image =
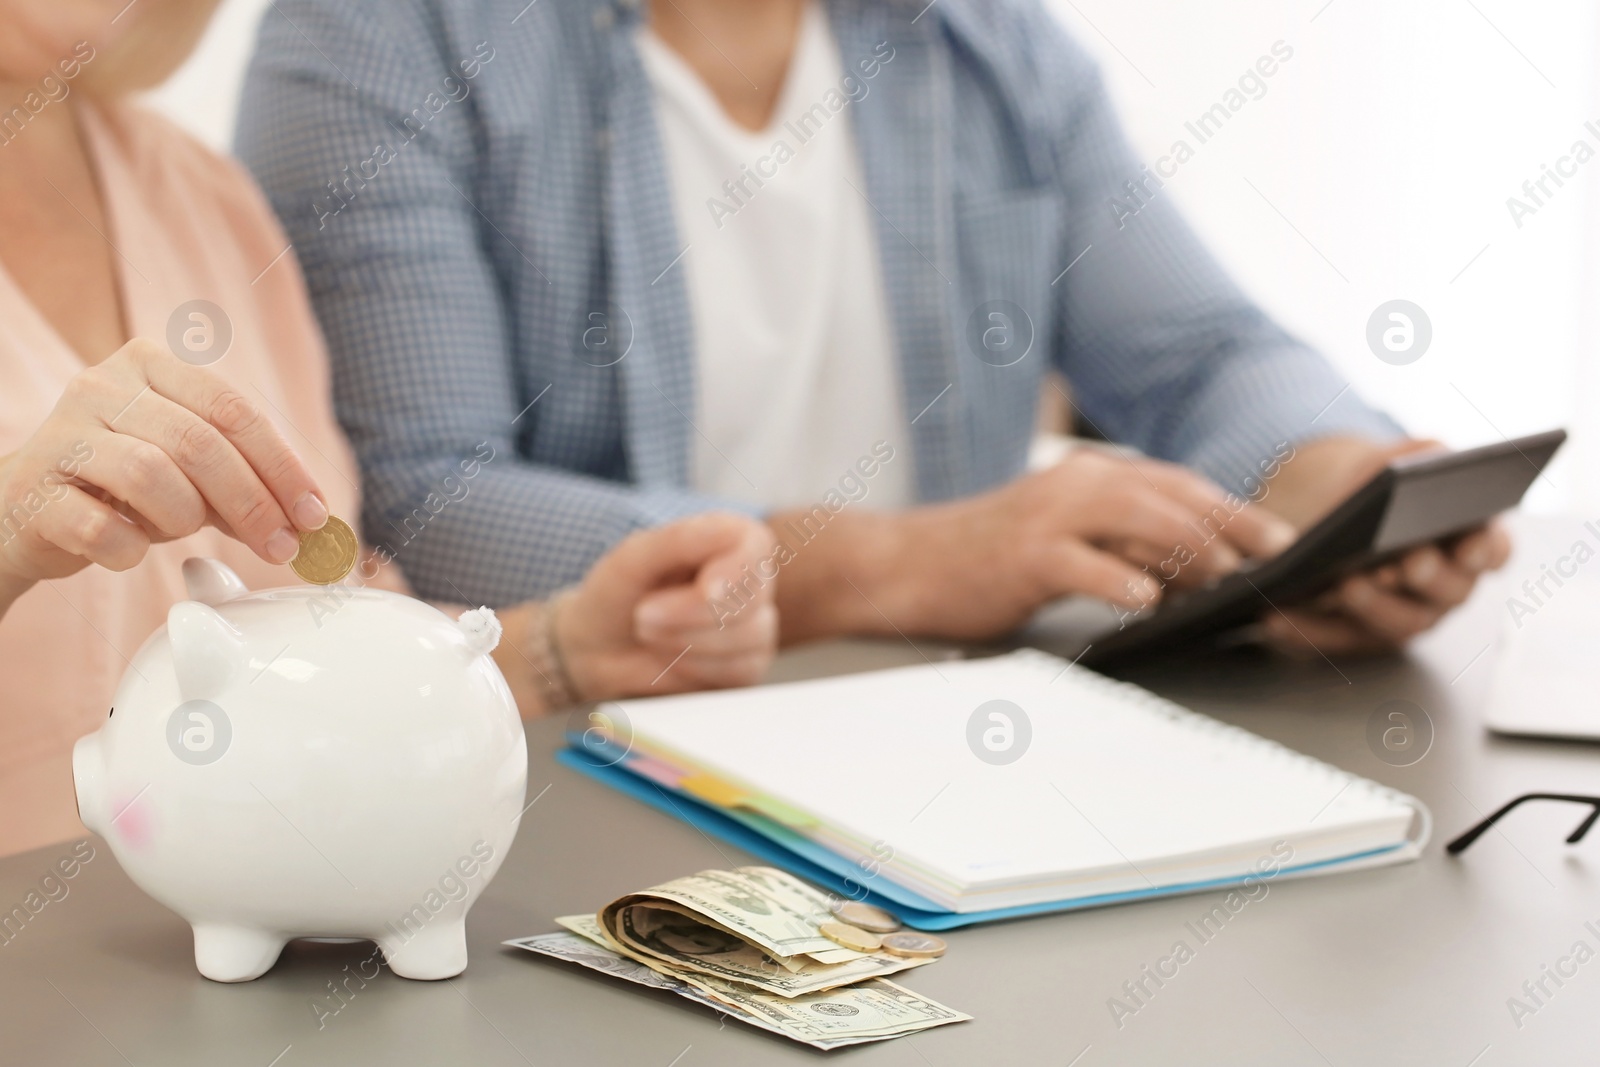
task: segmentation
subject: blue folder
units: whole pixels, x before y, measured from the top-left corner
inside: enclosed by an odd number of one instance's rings
[[[760,859],[848,899],[863,901],[895,914],[906,926],[929,931],[946,930],[974,924],[1243,885],[1244,876],[1186,883],[974,912],[954,912],[882,877],[763,816],[750,812],[719,808],[679,791],[671,790],[625,767],[627,755],[599,752],[591,734],[587,741],[577,735],[556,757],[559,762],[746,851]],[[1340,858],[1281,868],[1273,877],[1345,864],[1402,847],[1397,845]]]

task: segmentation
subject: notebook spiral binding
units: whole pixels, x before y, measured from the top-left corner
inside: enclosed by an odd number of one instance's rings
[[[1400,803],[1411,808],[1415,815],[1414,832],[1408,836],[1408,848],[1419,854],[1431,838],[1433,823],[1431,812],[1421,800],[1393,788],[1360,776],[1239,727],[1191,710],[1137,685],[1108,677],[1042,650],[1027,648],[1010,653],[1017,660],[1050,672],[1052,682],[1071,675],[1075,684],[1116,696],[1118,705],[1158,714],[1170,721],[1182,723],[1185,728],[1220,737],[1228,737],[1232,742],[1252,747],[1284,761],[1297,764],[1334,782],[1343,782],[1344,786],[1330,800],[1324,811],[1350,790]],[[1320,811],[1308,818],[1308,823],[1320,815]]]

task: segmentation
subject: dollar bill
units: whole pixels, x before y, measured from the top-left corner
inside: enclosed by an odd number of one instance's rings
[[[831,970],[818,967],[787,973],[778,971],[776,962],[745,945],[739,952],[704,958],[696,965],[681,965],[672,960],[637,950],[613,937],[594,915],[558,916],[558,923],[613,952],[634,960],[663,974],[710,989],[717,988],[712,980],[742,985],[785,997],[794,997],[834,985],[818,985],[820,981],[834,982],[838,977],[837,971],[819,980],[816,972]],[[934,961],[926,959],[906,960],[885,955],[880,962],[882,974],[909,969],[901,964],[921,965]],[[871,974],[863,967],[863,975],[850,981],[864,981]]]
[[[971,1016],[961,1013],[885,979],[874,979],[858,984],[792,998],[778,997],[731,985],[712,994],[714,998],[762,1020],[789,1036],[820,1048],[831,1048],[899,1037],[936,1026],[970,1020]]]
[[[792,997],[881,977],[932,962],[880,953],[837,964],[779,960],[727,930],[676,909],[667,910],[643,901],[600,915],[606,932],[612,940],[633,954],[666,964],[675,973],[705,974],[784,997]]]
[[[678,992],[686,986],[685,982],[615,952],[601,942],[565,930],[504,941],[506,945],[555,957],[641,985]]]
[[[779,997],[704,975],[692,983],[665,973],[616,951],[606,940],[605,933],[593,916],[573,916],[558,920],[583,933],[558,932],[508,940],[504,944],[583,966],[640,985],[668,991],[709,1007],[732,1019],[823,1049],[894,1038],[939,1025],[967,1020],[971,1017],[884,980],[872,980],[859,985],[792,998]]]
[[[741,1008],[716,999],[698,987],[613,951],[601,941],[564,931],[507,940],[503,944],[574,963],[592,970],[639,985],[671,992],[706,1005],[721,1013],[766,1030],[782,1034],[781,1029],[758,1016],[752,1015]]]
[[[820,933],[821,924],[832,920],[827,897],[789,875],[769,867],[743,867],[730,871],[705,871],[619,898],[598,914],[610,944],[646,962],[666,964],[674,973],[696,973],[745,984],[782,997],[793,997],[894,974],[925,962],[881,953],[869,954],[843,949]]]
[[[741,867],[731,871],[707,870],[619,898],[602,912],[602,920],[610,928],[613,924],[607,916],[638,902],[673,902],[779,958],[812,952],[826,952],[839,947],[820,934],[819,925],[830,918],[826,897],[782,871],[765,867]]]
[[[841,963],[863,958],[870,954],[840,947],[826,952],[812,952],[806,955],[816,963],[828,964]]]

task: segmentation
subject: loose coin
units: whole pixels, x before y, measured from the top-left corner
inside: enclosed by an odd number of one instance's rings
[[[895,955],[912,958],[934,958],[942,956],[946,952],[947,944],[943,939],[930,935],[906,931],[887,935],[881,939],[881,946],[883,950]]]
[[[880,934],[893,933],[901,928],[901,923],[886,911],[859,901],[843,900],[834,902],[830,907],[832,914],[843,922],[869,932]]]
[[[354,567],[358,553],[358,542],[350,526],[336,516],[329,516],[325,525],[318,530],[301,532],[299,553],[290,564],[296,574],[307,582],[322,585],[334,584],[345,578]]]
[[[842,922],[830,921],[820,925],[820,932],[830,940],[841,946],[858,952],[869,953],[877,951],[882,943],[878,935]]]

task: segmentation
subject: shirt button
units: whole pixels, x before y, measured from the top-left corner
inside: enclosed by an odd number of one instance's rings
[[[601,7],[594,12],[593,19],[594,26],[597,30],[604,31],[611,29],[616,18],[610,7]]]

